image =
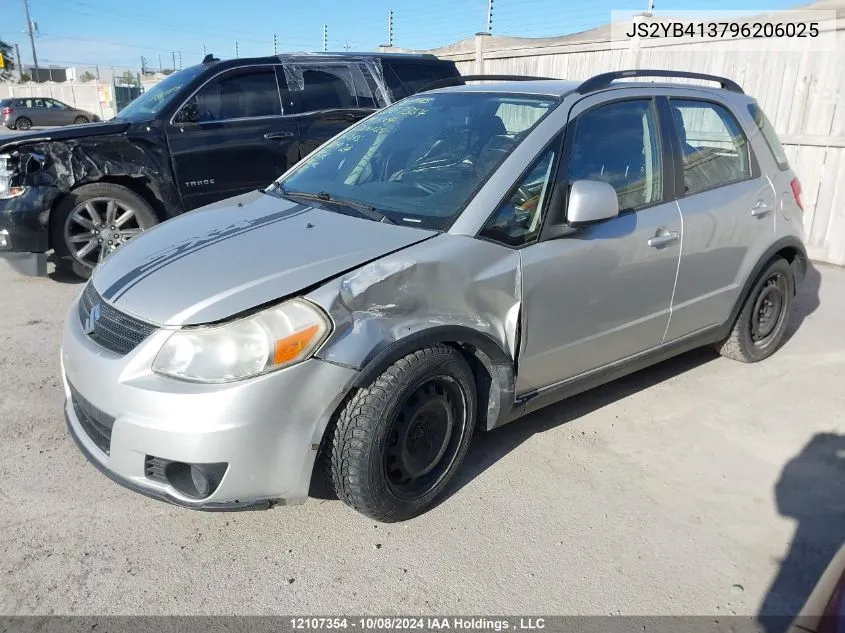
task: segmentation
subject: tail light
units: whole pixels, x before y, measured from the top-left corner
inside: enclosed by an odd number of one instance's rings
[[[5,116],[9,116],[12,112],[12,108],[10,107],[5,107],[1,110],[0,111],[0,115]]]
[[[802,190],[800,182],[798,178],[794,178],[790,184],[795,201],[798,206],[803,213],[804,208],[801,196],[802,196]]]

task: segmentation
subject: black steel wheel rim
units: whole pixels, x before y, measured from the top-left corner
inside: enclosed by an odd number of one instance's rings
[[[120,246],[150,227],[147,221],[125,202],[112,198],[103,197],[89,199],[79,204],[71,211],[65,224],[64,236],[65,242],[72,256],[81,264],[89,268],[94,267]]]
[[[465,434],[468,418],[464,391],[455,379],[448,375],[426,379],[417,386],[401,406],[388,432],[384,455],[384,467],[387,484],[392,493],[401,499],[412,500],[422,497],[436,487],[448,472],[459,453],[461,441]]]
[[[771,343],[777,336],[786,317],[786,309],[789,287],[786,277],[782,272],[776,272],[769,276],[764,283],[754,302],[750,319],[751,339],[755,346],[762,348]]]

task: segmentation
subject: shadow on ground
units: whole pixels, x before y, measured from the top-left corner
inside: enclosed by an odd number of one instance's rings
[[[760,608],[759,620],[768,633],[784,633],[790,620],[782,616],[794,617],[802,608],[830,562],[845,541],[845,435],[833,433],[816,434],[797,456],[787,463],[775,488],[775,497],[779,513],[796,521],[796,530],[787,552]]]

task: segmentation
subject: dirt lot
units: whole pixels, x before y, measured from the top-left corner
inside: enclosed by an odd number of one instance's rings
[[[419,519],[396,526],[375,525],[334,500],[263,512],[207,514],[175,508],[122,489],[89,466],[66,433],[57,370],[61,323],[79,285],[48,279],[25,278],[0,265],[0,614],[329,613],[748,614],[796,611],[845,534],[845,270],[826,267],[814,269],[802,291],[792,324],[797,328],[782,350],[764,364],[742,365],[699,350],[547,410],[475,440],[460,480],[441,505]]]

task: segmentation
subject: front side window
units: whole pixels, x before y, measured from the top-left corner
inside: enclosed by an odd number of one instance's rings
[[[712,102],[692,100],[669,99],[670,107],[681,149],[685,190],[689,194],[740,181],[751,177],[748,142],[737,121],[723,106]]]
[[[553,168],[559,143],[553,143],[551,147],[544,151],[514,189],[511,194],[487,223],[482,231],[481,236],[501,243],[516,247],[531,243],[537,239],[549,197],[549,191],[553,176]]]
[[[588,110],[576,118],[572,146],[572,154],[567,176],[569,184],[582,179],[601,180],[611,184],[616,189],[620,211],[633,210],[661,202],[663,198],[663,182],[662,161],[655,109],[652,99],[640,99],[615,102]]]
[[[295,199],[297,194],[344,200],[374,208],[396,223],[440,230],[448,228],[479,188],[543,116],[559,102],[557,98],[475,92],[444,92],[435,94],[414,96],[377,112],[310,155],[274,190]],[[512,111],[509,129],[500,115],[505,104]]]
[[[172,74],[132,101],[116,115],[115,119],[130,121],[145,121],[153,118],[171,103],[172,98],[185,88],[206,69],[202,66],[195,66]]]
[[[189,122],[204,122],[278,115],[282,114],[281,101],[274,68],[264,69],[227,75],[205,86],[180,110],[180,114],[184,111]],[[195,112],[190,111],[195,107]]]

